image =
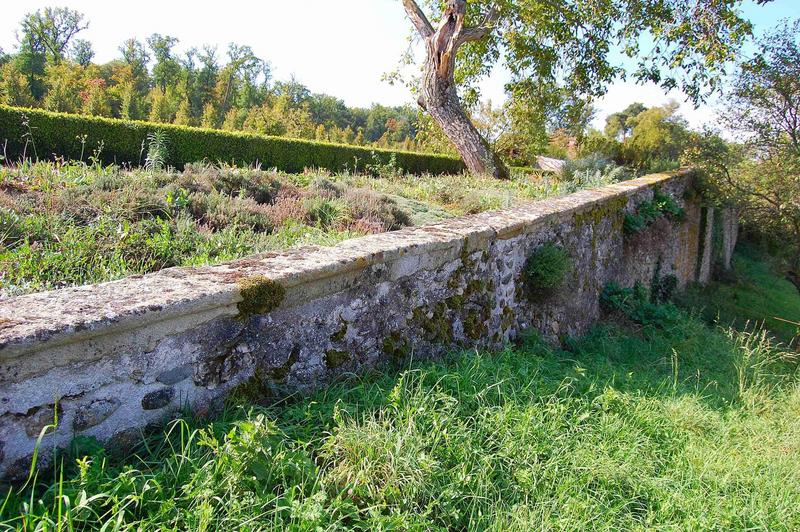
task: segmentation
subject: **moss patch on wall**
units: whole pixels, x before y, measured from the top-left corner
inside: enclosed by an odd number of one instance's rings
[[[403,334],[398,331],[394,331],[384,338],[382,345],[384,354],[388,356],[390,360],[397,362],[404,360],[410,355],[411,349],[408,340]]]
[[[325,363],[328,368],[332,369],[336,369],[342,366],[352,359],[351,354],[347,351],[331,349],[325,352]]]
[[[281,284],[263,276],[253,276],[240,279],[237,283],[242,299],[237,305],[240,319],[246,319],[254,315],[259,315],[266,314],[277,308],[282,302],[285,296],[285,289]]]

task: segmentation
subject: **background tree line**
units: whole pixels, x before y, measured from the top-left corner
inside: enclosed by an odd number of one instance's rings
[[[91,43],[78,37],[88,25],[83,14],[67,8],[46,8],[27,15],[19,25],[17,51],[5,54],[0,48],[0,103],[16,106],[35,107],[53,111],[213,128],[408,150],[425,148],[417,139],[420,113],[411,106],[389,107],[376,104],[367,109],[348,107],[341,99],[325,94],[315,94],[294,78],[284,81],[274,81],[269,62],[256,56],[251,47],[232,43],[224,53],[213,47],[191,48],[184,53],[177,53],[178,39],[167,35],[153,34],[143,42],[134,38],[124,41],[119,48],[119,57],[105,64],[95,64]]]
[[[155,33],[143,41],[130,37],[119,46],[119,57],[105,64],[95,63],[92,44],[79,36],[89,25],[82,13],[66,8],[46,8],[27,15],[19,25],[16,50],[5,54],[0,48],[0,103],[14,106],[42,108],[53,111],[219,129],[248,131],[262,134],[428,152],[456,154],[454,146],[431,117],[413,105],[391,107],[376,104],[368,108],[348,107],[343,100],[329,94],[313,93],[297,79],[275,80],[269,62],[256,56],[251,47],[232,43],[224,53],[212,46],[194,47],[179,54],[177,38]],[[467,111],[486,138],[511,165],[534,166],[538,155],[562,158],[575,154],[596,111],[588,101],[549,89],[534,99],[529,92],[515,90],[501,107],[466,97]]]

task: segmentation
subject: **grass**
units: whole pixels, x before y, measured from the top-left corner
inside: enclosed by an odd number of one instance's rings
[[[800,306],[797,288],[782,275],[776,275],[776,271],[780,272],[783,268],[777,261],[765,255],[756,247],[746,242],[740,245],[735,256],[735,271],[731,279],[723,283],[715,283],[706,288],[695,287],[686,293],[682,298],[685,305],[703,309],[702,315],[709,322],[743,328],[749,325],[762,325],[769,329],[781,342],[790,343],[800,336]]]
[[[380,176],[308,172],[296,175],[256,169],[206,165],[189,165],[183,173],[159,170],[133,170],[80,163],[28,163],[0,167],[0,297],[111,280],[175,266],[197,266],[218,263],[254,254],[309,244],[332,245],[348,238],[433,222],[459,215],[506,207],[528,200],[553,196],[607,183],[617,178],[596,176],[590,180],[560,182],[553,177],[518,174],[510,181],[466,176],[405,176],[392,171]]]
[[[269,408],[230,403],[222,415],[209,421],[186,415],[145,438],[136,452],[121,457],[89,440],[77,441],[71,453],[61,456],[62,467],[9,493],[0,510],[0,523],[22,529],[217,530],[336,530],[403,530],[750,529],[797,530],[800,526],[800,390],[794,352],[775,343],[768,332],[709,324],[692,311],[674,311],[676,318],[660,325],[638,325],[618,318],[602,323],[566,351],[546,346],[534,335],[499,353],[459,353],[436,363],[413,363],[400,370],[342,383],[312,397]],[[754,289],[767,290],[778,280],[767,268],[752,280]],[[726,294],[717,290],[705,301],[709,307],[724,305]],[[741,273],[755,267],[747,255],[736,258]],[[800,312],[800,296],[795,292],[784,308]],[[767,314],[777,310],[763,302]]]

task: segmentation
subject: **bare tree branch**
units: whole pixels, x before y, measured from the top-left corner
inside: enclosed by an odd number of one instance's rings
[[[422,37],[427,39],[433,36],[434,32],[433,28],[431,24],[424,13],[418,5],[415,0],[403,0],[403,5],[408,16]]]
[[[487,13],[481,25],[475,27],[463,28],[458,37],[456,45],[456,48],[465,43],[482,40],[490,34],[498,20],[500,15],[500,11],[494,4]]]

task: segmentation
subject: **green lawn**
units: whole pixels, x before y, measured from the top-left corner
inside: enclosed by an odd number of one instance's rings
[[[145,439],[135,456],[117,457],[89,441],[78,441],[57,471],[10,492],[0,512],[0,520],[10,527],[129,530],[241,530],[286,529],[439,530],[625,529],[720,530],[745,529],[800,530],[800,389],[794,354],[772,344],[767,332],[744,332],[708,323],[692,312],[682,311],[668,328],[642,327],[618,320],[602,323],[567,352],[547,347],[534,336],[500,353],[460,353],[438,363],[415,364],[339,385],[308,399],[269,408],[233,403],[215,420],[183,418]],[[750,254],[736,257],[740,276],[751,275],[746,294],[751,298],[780,284],[778,278]],[[761,312],[800,311],[800,296],[795,292],[781,299],[761,300]],[[726,309],[729,287],[717,286],[707,305]]]

